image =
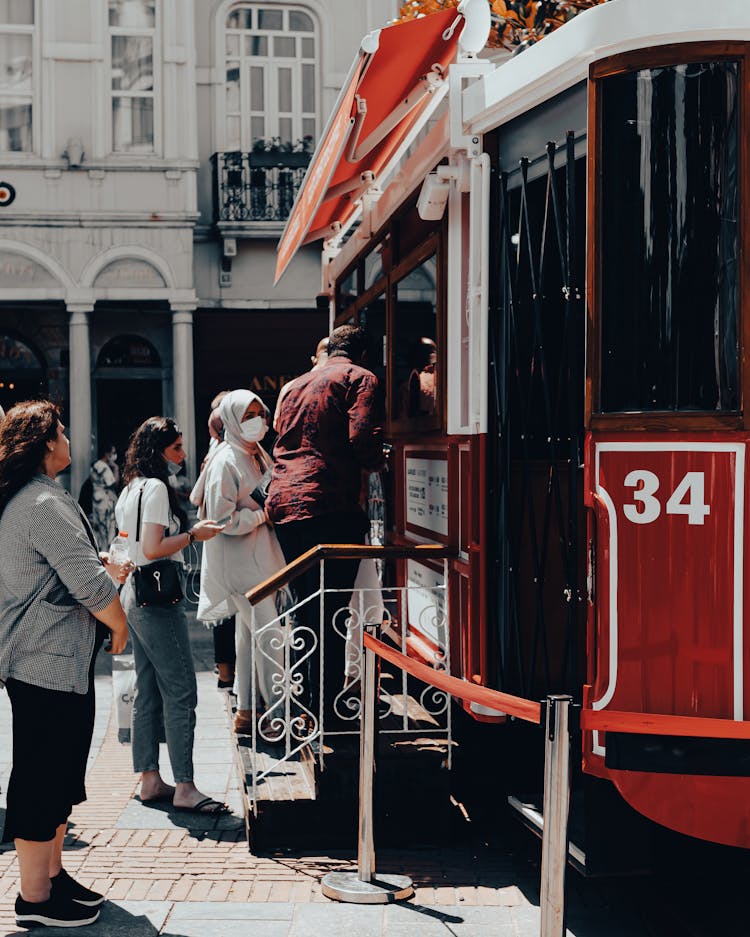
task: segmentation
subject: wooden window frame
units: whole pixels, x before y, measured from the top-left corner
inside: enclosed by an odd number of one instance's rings
[[[746,137],[750,111],[750,87],[748,83],[750,43],[727,41],[684,43],[659,46],[611,56],[594,63],[590,68],[588,95],[587,220],[587,369],[585,393],[585,425],[589,430],[610,431],[676,430],[687,431],[746,429],[745,409],[750,397],[750,364],[745,359],[750,350],[750,250],[750,199],[746,182],[750,169],[750,149]],[[602,304],[601,200],[602,196],[602,79],[650,68],[669,67],[705,61],[738,61],[739,133],[738,210],[739,215],[738,326],[739,410],[735,413],[677,411],[601,412]]]

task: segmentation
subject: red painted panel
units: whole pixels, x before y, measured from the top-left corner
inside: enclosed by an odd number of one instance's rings
[[[589,627],[589,679],[584,705],[599,709],[736,719],[744,719],[746,665],[743,598],[746,479],[745,468],[745,437],[735,434],[656,435],[646,434],[595,435],[586,442],[586,498],[594,516],[588,527],[595,542],[594,598]],[[607,770],[603,758],[606,734],[584,734],[584,769],[611,779],[632,806],[658,822],[694,836],[750,847],[750,780],[709,777],[662,776]],[[722,803],[723,811],[714,810],[712,803]]]

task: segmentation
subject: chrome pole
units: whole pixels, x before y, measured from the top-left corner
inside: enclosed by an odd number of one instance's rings
[[[407,876],[395,875],[382,875],[375,879],[375,859],[373,821],[373,783],[375,748],[375,720],[378,698],[375,659],[376,655],[371,649],[365,647],[361,681],[359,811],[357,872],[331,872],[322,878],[322,892],[327,897],[344,902],[362,904],[385,904],[411,897],[413,890],[412,880]],[[377,637],[378,625],[372,623],[362,627],[371,635]]]
[[[375,859],[373,825],[373,788],[376,702],[375,697],[375,653],[367,647],[364,651],[364,663],[361,684],[361,720],[360,743],[358,847],[358,877],[361,882],[371,883],[375,873]],[[367,633],[374,636],[376,632],[375,625],[367,624],[363,626]]]
[[[569,720],[572,697],[563,695],[551,695],[547,697],[546,716],[544,788],[542,854],[540,901],[541,937],[565,937],[565,878],[568,848],[568,826],[570,795],[570,731]]]

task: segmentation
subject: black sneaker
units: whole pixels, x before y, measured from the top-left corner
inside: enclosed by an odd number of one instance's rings
[[[38,903],[26,902],[19,893],[16,899],[15,906],[16,925],[23,927],[77,927],[94,923],[98,918],[100,913],[98,909],[88,908],[70,899],[58,898],[51,895],[47,901]]]
[[[51,897],[63,899],[69,899],[87,907],[96,907],[103,903],[105,899],[103,895],[85,887],[70,876],[65,869],[61,869],[60,873],[55,877],[51,879]]]

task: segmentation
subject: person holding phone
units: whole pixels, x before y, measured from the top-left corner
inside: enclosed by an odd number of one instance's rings
[[[94,725],[95,705],[93,675],[95,656],[109,630],[109,653],[122,653],[128,640],[127,622],[114,585],[128,573],[98,555],[94,535],[77,502],[56,482],[56,476],[70,465],[70,446],[56,406],[48,401],[30,401],[13,406],[0,426],[0,616],[0,680],[5,686],[12,706],[13,762],[8,791],[3,843],[14,840],[20,868],[20,891],[14,907],[18,926],[80,926],[96,921],[104,896],[77,883],[62,867],[62,847],[72,806],[86,800],[85,771]]]
[[[141,775],[140,797],[143,802],[171,801],[176,809],[215,816],[229,811],[227,806],[203,794],[194,784],[193,748],[196,719],[197,686],[182,592],[167,604],[137,602],[135,576],[148,571],[149,565],[169,560],[182,568],[183,550],[194,541],[205,542],[220,534],[222,526],[207,518],[188,528],[187,517],[167,479],[178,472],[185,458],[181,431],[171,417],[150,417],[133,434],[127,451],[124,471],[125,485],[115,509],[119,531],[128,533],[128,552],[136,570],[127,581],[122,595],[132,638],[136,675],[136,691],[133,709],[132,748],[134,770]],[[163,727],[176,786],[164,782],[159,769],[159,745]]]
[[[219,404],[219,414],[224,426],[224,441],[214,451],[190,496],[199,507],[202,516],[219,517],[224,525],[221,535],[204,547],[198,619],[209,619],[216,608],[223,608],[229,602],[236,611],[236,668],[237,710],[234,726],[238,735],[252,732],[251,671],[253,633],[277,618],[276,603],[271,596],[252,608],[245,596],[246,592],[285,566],[282,553],[264,509],[265,487],[270,477],[271,459],[260,444],[268,430],[269,412],[262,400],[249,390],[239,389],[227,394]],[[283,673],[283,648],[269,636],[256,651],[256,707],[271,706],[278,695],[273,693],[274,675]]]

